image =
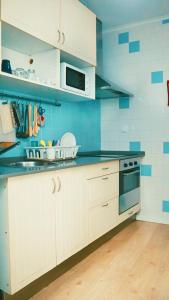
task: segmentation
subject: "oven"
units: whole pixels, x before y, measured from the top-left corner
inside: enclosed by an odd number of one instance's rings
[[[121,160],[120,163],[119,184],[119,214],[121,214],[126,211],[140,202],[140,159],[138,158],[131,158],[133,159],[129,159]]]

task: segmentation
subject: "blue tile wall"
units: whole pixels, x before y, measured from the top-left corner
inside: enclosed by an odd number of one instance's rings
[[[152,166],[150,165],[142,164],[141,167],[141,176],[152,176]]]
[[[129,53],[141,52],[140,51],[140,41],[133,41],[129,43]]]
[[[119,109],[128,109],[130,106],[130,101],[129,97],[120,97],[119,100]]]
[[[129,42],[129,32],[123,32],[125,33],[120,33],[118,36],[118,43],[120,44],[124,44]]]
[[[169,18],[165,19],[162,20],[162,24],[169,24]]]
[[[162,211],[164,212],[168,212],[169,214],[169,200],[163,200],[162,203]]]
[[[141,142],[137,141],[132,141],[130,142],[129,143],[129,150],[132,151],[141,151]]]
[[[163,83],[163,71],[154,71],[156,72],[151,72],[151,82],[152,84]]]
[[[169,154],[169,142],[163,142],[163,153],[165,154]]]
[[[25,154],[23,148],[29,145],[31,140],[38,140],[43,139],[47,141],[54,139],[60,139],[63,134],[68,131],[72,132],[76,137],[78,145],[81,145],[80,151],[95,150],[100,149],[101,145],[100,122],[100,101],[88,101],[86,102],[75,103],[71,102],[63,102],[61,107],[56,107],[48,105],[44,105],[45,111],[45,117],[46,121],[45,126],[41,128],[40,132],[37,138],[25,139],[20,139],[21,145],[1,156],[17,156]]]

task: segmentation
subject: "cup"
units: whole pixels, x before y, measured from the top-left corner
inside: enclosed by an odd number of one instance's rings
[[[2,71],[7,73],[12,74],[11,63],[10,65],[10,60],[4,59],[3,58],[1,65],[1,69]]]
[[[46,153],[47,151],[47,159],[52,160],[56,159],[55,158],[56,153],[55,148],[49,147],[51,148],[47,148]]]
[[[38,147],[38,141],[31,141],[31,147]]]

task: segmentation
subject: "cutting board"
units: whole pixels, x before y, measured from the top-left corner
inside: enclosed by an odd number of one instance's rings
[[[1,133],[5,135],[8,134],[13,131],[14,128],[13,127],[12,119],[11,115],[10,104],[3,104],[5,105],[0,105],[0,129]]]

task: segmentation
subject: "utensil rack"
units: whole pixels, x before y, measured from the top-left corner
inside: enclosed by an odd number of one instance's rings
[[[43,103],[51,105],[56,107],[60,107],[61,105],[62,104],[57,101],[57,100],[54,102],[41,99],[37,99],[29,97],[22,96],[20,95],[16,95],[5,92],[0,92],[0,97],[4,97],[17,100],[20,101],[24,101],[36,103],[40,103],[44,102]],[[5,100],[6,101],[4,102],[8,102],[8,100]],[[0,99],[2,101],[4,101],[4,100]]]

